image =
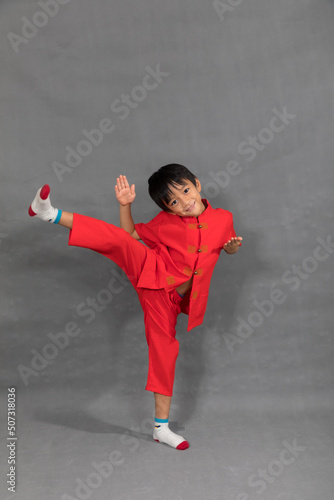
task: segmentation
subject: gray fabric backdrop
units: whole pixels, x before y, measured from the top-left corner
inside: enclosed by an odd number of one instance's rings
[[[174,1],[4,0],[0,2],[1,48],[1,232],[1,434],[2,438],[1,499],[13,496],[8,487],[7,392],[14,387],[17,394],[17,446],[12,447],[16,462],[16,498],[20,500],[91,498],[184,500],[210,498],[237,500],[257,498],[301,500],[333,498],[333,225],[333,40],[334,2],[329,0],[278,0]],[[159,212],[146,191],[149,174],[170,161],[185,164],[202,181],[203,197],[234,214],[235,231],[244,238],[242,250],[235,256],[221,255],[212,279],[209,302],[204,324],[186,334],[187,317],[180,315],[177,328],[180,349],[170,423],[190,441],[191,447],[182,454],[152,441],[153,397],[144,390],[147,370],[147,353],[142,312],[135,292],[115,264],[92,252],[67,246],[67,230],[29,218],[27,209],[40,185],[50,183],[52,205],[119,224],[118,204],[113,190],[118,174],[126,174],[138,193],[133,208],[134,222],[147,222]]]

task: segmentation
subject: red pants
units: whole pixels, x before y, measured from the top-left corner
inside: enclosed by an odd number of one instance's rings
[[[146,336],[149,354],[148,376],[146,390],[172,397],[175,372],[175,365],[179,350],[179,342],[175,339],[176,332],[175,328],[178,314],[182,311],[180,304],[182,298],[175,289],[168,291],[163,288],[155,289],[137,287],[138,281],[142,272],[145,272],[145,265],[149,251],[151,263],[155,252],[130,236],[126,231],[114,225],[95,219],[74,213],[73,227],[69,237],[69,245],[79,246],[93,250],[109,258],[124,270],[137,293],[143,310]]]

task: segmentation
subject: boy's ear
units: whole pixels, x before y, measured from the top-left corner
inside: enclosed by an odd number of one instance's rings
[[[201,193],[201,184],[197,177],[195,177],[196,181],[196,187],[199,193],[200,191]]]

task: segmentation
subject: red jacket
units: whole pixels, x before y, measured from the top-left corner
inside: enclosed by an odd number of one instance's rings
[[[233,225],[233,217],[231,212],[219,208],[213,209],[207,199],[201,199],[207,209],[198,217],[183,217],[162,211],[148,223],[135,223],[135,228],[142,241],[157,252],[160,258],[147,260],[137,286],[147,288],[164,288],[170,291],[194,276],[191,293],[187,293],[181,304],[182,312],[189,315],[187,332],[202,323],[205,314],[211,278],[213,270],[225,243],[232,237],[236,236]]]

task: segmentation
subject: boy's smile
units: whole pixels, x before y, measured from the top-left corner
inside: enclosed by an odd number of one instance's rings
[[[168,203],[166,205],[171,213],[183,217],[197,217],[204,212],[205,208],[200,195],[201,187],[200,181],[196,177],[196,188],[192,182],[186,179],[184,181],[180,187],[175,187],[169,184],[169,187],[173,194],[171,196]]]

